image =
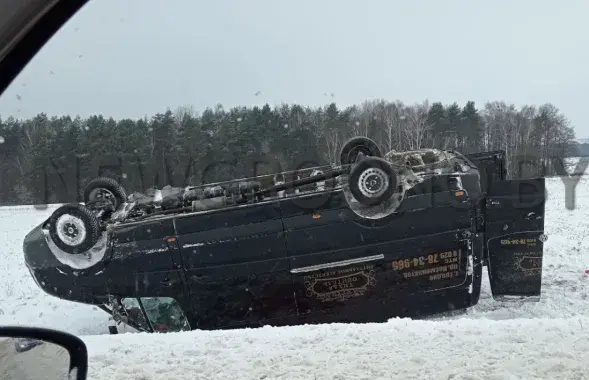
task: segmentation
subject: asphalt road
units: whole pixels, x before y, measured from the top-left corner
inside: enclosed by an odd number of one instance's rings
[[[47,343],[37,346],[26,352],[18,353],[15,349],[14,344],[14,340],[10,338],[0,338],[0,380],[64,380],[68,379],[68,371],[70,362],[69,353],[62,347],[51,343]]]

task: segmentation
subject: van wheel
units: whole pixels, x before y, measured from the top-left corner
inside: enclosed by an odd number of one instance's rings
[[[60,207],[52,214],[48,221],[50,237],[56,246],[66,253],[73,254],[79,254],[87,251],[97,243],[100,237],[100,227],[99,222],[95,215],[85,206],[78,204],[68,204]]]
[[[343,145],[340,151],[340,164],[345,165],[354,164],[357,160],[359,154],[362,154],[363,156],[382,157],[381,151],[376,143],[372,140],[366,137],[355,137],[346,141]]]
[[[107,200],[111,202],[115,210],[123,203],[127,200],[127,195],[125,190],[118,182],[113,179],[105,177],[99,177],[89,182],[84,189],[83,198],[86,204],[97,201],[102,201]]]
[[[357,163],[351,170],[348,181],[351,193],[357,201],[364,205],[373,206],[383,202],[389,199],[397,187],[397,174],[388,162],[381,158],[377,157],[369,157]]]

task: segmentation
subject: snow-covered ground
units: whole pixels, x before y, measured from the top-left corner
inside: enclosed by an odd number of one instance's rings
[[[0,239],[5,244],[0,266],[0,325],[11,324],[40,325],[84,335],[90,354],[89,379],[415,379],[502,379],[589,379],[589,278],[584,272],[589,266],[589,177],[581,177],[576,189],[575,210],[565,208],[565,185],[560,178],[547,178],[548,197],[546,219],[546,232],[549,236],[545,249],[542,300],[537,303],[499,303],[491,298],[488,283],[485,277],[480,303],[464,313],[422,321],[394,319],[382,324],[343,324],[203,332],[199,331],[171,334],[129,334],[107,335],[108,316],[97,308],[59,300],[44,293],[36,286],[23,265],[22,243],[25,233],[51,213],[55,206],[41,212],[30,206],[0,208]]]

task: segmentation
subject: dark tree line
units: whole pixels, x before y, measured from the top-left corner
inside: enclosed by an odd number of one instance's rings
[[[506,151],[509,159],[508,172],[510,176],[553,175],[558,173],[558,164],[564,157],[575,155],[574,129],[554,105],[516,107],[502,102],[487,102],[482,109],[477,109],[473,101],[463,105],[425,102],[413,105],[379,100],[341,109],[335,103],[316,108],[293,105],[233,108],[226,111],[221,105],[198,114],[189,106],[158,113],[149,118],[115,120],[98,114],[85,119],[69,116],[53,117],[43,114],[24,120],[9,116],[0,119],[0,135],[3,139],[0,149],[0,196],[3,204],[28,204],[59,203],[80,200],[80,190],[87,181],[100,174],[118,178],[129,191],[143,191],[152,186],[199,184],[326,164],[336,164],[340,147],[347,138],[358,135],[368,136],[379,143],[383,151],[416,149],[426,147],[453,148],[465,153],[501,149]],[[527,161],[524,169],[519,162]]]

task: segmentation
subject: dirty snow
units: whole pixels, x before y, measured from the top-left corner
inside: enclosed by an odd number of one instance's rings
[[[107,335],[108,315],[94,307],[60,300],[43,293],[29,276],[23,263],[22,244],[24,235],[53,211],[55,206],[41,212],[29,206],[0,208],[0,238],[5,243],[0,268],[0,324],[41,325],[84,335],[90,354],[89,379],[296,379],[468,379],[472,380],[551,379],[589,379],[589,279],[584,271],[589,268],[589,177],[582,177],[577,186],[575,210],[565,208],[565,186],[560,178],[547,179],[548,196],[546,222],[547,241],[545,245],[543,294],[539,303],[502,303],[492,300],[486,276],[480,303],[467,311],[424,321],[393,319],[386,323],[307,326],[166,334],[131,334]]]

